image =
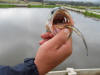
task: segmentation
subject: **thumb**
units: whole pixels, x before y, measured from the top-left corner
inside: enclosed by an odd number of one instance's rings
[[[57,34],[55,35],[57,36],[55,36],[51,39],[48,41],[48,45],[52,47],[57,49],[61,47],[59,46],[61,46],[65,43],[66,43],[68,36],[69,38],[70,31],[68,29],[64,29]]]

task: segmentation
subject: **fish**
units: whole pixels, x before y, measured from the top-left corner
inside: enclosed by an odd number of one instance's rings
[[[82,31],[81,33],[79,29],[75,27],[74,22],[70,14],[66,8],[64,7],[55,7],[57,8],[53,8],[53,9],[50,13],[49,19],[48,20],[46,24],[46,32],[50,32],[54,35],[55,35],[63,29],[68,28],[70,32],[70,34],[68,38],[69,39],[72,35],[73,32],[75,32],[83,41],[86,51],[86,55],[88,56],[88,47],[84,37],[82,33]]]

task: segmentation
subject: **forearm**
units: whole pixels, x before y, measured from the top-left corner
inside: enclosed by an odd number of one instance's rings
[[[24,61],[25,62],[14,67],[4,66],[0,66],[0,75],[39,75],[37,69],[36,65],[35,64],[33,59],[28,59]]]

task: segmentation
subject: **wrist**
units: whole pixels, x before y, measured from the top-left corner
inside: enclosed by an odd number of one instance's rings
[[[35,63],[39,73],[39,75],[45,75],[46,72],[45,71],[44,66],[40,63],[42,62],[38,62],[36,59],[34,62]]]
[[[54,68],[56,66],[54,65],[50,65],[43,62],[42,62],[35,60],[34,63],[36,64],[39,74],[40,75],[44,75]]]

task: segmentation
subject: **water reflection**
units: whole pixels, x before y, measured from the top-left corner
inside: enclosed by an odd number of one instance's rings
[[[13,65],[17,64],[24,61],[22,60],[27,57],[34,57],[38,49],[39,45],[38,46],[38,41],[41,39],[40,36],[41,33],[45,32],[45,22],[47,21],[48,15],[51,9],[41,8],[12,8],[8,9],[0,9],[0,64],[3,65]],[[98,21],[91,18],[86,17],[81,14],[74,12],[70,12],[75,22],[76,27],[80,29],[81,33],[82,31],[86,39],[89,49],[89,55],[87,58],[84,46],[82,40],[75,34],[73,34],[73,53],[71,57],[55,69],[56,70],[65,69],[67,66],[77,68],[96,68],[100,67],[100,47],[100,32],[100,23],[99,19]]]

